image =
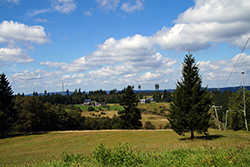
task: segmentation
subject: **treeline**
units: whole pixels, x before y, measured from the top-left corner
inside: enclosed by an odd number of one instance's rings
[[[44,103],[39,100],[39,97],[34,96],[26,97],[17,96],[14,101],[14,109],[16,113],[17,118],[15,122],[13,123],[12,127],[12,131],[17,132],[26,132],[24,133],[31,132],[49,131],[72,130],[93,130],[106,129],[119,128],[119,123],[120,119],[115,116],[113,118],[103,117],[89,117],[81,116],[82,111],[77,107],[71,106],[71,110],[67,111],[65,109],[65,105],[61,104],[57,104],[53,105],[49,103]]]
[[[227,129],[232,129],[236,131],[239,130],[246,129],[245,120],[245,116],[243,111],[244,109],[244,98],[243,89],[239,89],[237,92],[227,91],[221,92],[217,90],[214,90],[211,92],[213,104],[215,106],[217,106],[218,110],[217,110],[220,123],[226,124],[225,123],[226,119],[226,115],[228,112],[227,125]],[[245,96],[246,114],[246,118],[248,126],[249,128],[250,124],[250,93],[246,88],[245,91]],[[214,113],[214,108],[212,112]]]
[[[103,91],[90,92],[90,94],[76,92],[71,95],[67,95],[63,96],[58,94],[52,95],[45,93],[44,96],[39,96],[35,94],[32,96],[17,95],[13,97],[13,91],[5,74],[0,74],[0,137],[5,137],[12,133],[23,133],[47,131],[70,130],[88,130],[111,129],[136,129],[141,128],[142,125],[140,121],[141,117],[141,112],[136,107],[139,101],[138,97],[134,93],[130,86],[124,90],[123,94],[118,92],[114,92],[108,95]],[[123,104],[126,105],[131,106],[128,111],[132,110],[134,113],[128,113],[126,107],[124,111],[118,111],[119,116],[114,115],[112,118],[106,117],[86,117],[81,115],[81,109],[67,104],[78,103],[82,102],[85,98],[92,98],[96,100],[105,97],[113,97],[113,99],[118,99],[121,97],[120,101],[127,102]],[[66,111],[66,107],[71,106]]]
[[[122,91],[118,91],[115,89],[112,90],[108,93],[102,89],[94,91],[89,91],[89,93],[81,92],[81,91],[80,87],[77,91],[77,88],[70,96],[68,89],[65,94],[66,95],[64,95],[57,93],[48,93],[45,90],[43,95],[38,95],[38,93],[37,92],[33,92],[33,96],[36,96],[41,102],[45,103],[47,102],[53,104],[51,105],[58,104],[63,104],[67,105],[74,104],[78,104],[83,103],[85,99],[91,99],[92,101],[96,101],[102,103],[121,103],[122,101],[122,93],[123,95],[125,91],[125,87]],[[167,91],[166,89],[162,92],[157,91],[153,92],[151,92],[145,93],[147,92],[140,93],[136,93],[138,97],[138,98],[142,99],[146,97],[152,96],[156,102],[170,102],[173,100],[174,96],[173,97],[173,92]],[[24,93],[23,95],[19,94],[17,96],[25,97]]]
[[[13,121],[4,120],[2,121],[8,122],[8,126],[2,127],[0,137],[8,136],[8,134],[13,133],[23,133],[47,131],[53,131],[76,130],[89,130],[112,129],[123,129],[122,125],[122,121],[119,117],[115,115],[111,118],[107,117],[98,117],[100,116],[92,117],[86,117],[81,115],[82,111],[80,108],[72,106],[67,107],[63,104],[52,104],[48,102],[44,103],[36,96],[28,96],[24,97],[20,96],[16,96],[12,102],[13,108],[10,108],[12,115],[4,118],[11,119]],[[65,110],[69,107],[68,111]]]
[[[34,96],[14,95],[8,80],[4,74],[0,74],[0,138],[11,132],[20,132],[24,133],[45,131],[64,130],[88,130],[111,129],[122,129],[125,123],[119,116],[113,116],[112,118],[106,117],[87,117],[81,116],[81,112],[80,108],[75,108],[67,111],[65,107],[71,104],[83,103],[85,99],[91,99],[99,102],[108,103],[117,103],[121,104],[123,101],[123,96],[126,90],[118,91],[114,89],[109,94],[105,91],[100,90],[94,91],[90,91],[89,94],[76,90],[72,95],[66,94],[66,95],[46,93],[42,96],[35,93]],[[244,108],[242,88],[239,91],[235,93],[228,91],[221,92],[216,90],[211,91],[212,102],[216,106],[222,106],[222,109],[217,110],[220,123],[225,123],[226,110],[235,110],[228,113],[228,128],[235,130],[240,130],[245,128],[244,115],[242,111]],[[162,93],[158,91],[147,93],[135,93],[136,97],[135,100],[149,97],[153,97],[156,102],[171,102],[174,98],[174,93],[165,90]],[[247,122],[250,123],[250,115],[248,111],[250,108],[250,93],[246,89],[245,93],[247,113]]]

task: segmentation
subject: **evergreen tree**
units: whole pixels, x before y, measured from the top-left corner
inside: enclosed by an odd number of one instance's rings
[[[191,132],[191,139],[195,138],[194,137],[194,132],[202,133],[206,134],[207,130],[209,126],[209,120],[211,115],[209,112],[211,101],[209,93],[206,86],[204,89],[201,87],[202,83],[201,76],[199,75],[199,71],[198,67],[195,63],[195,60],[191,54],[185,56],[182,72],[182,77],[181,81],[177,81],[176,87],[176,91],[174,92],[175,100],[171,103],[169,112],[168,119],[171,125],[171,127],[177,134],[181,135],[185,135],[185,132]]]
[[[121,117],[122,123],[121,128],[126,129],[138,129],[142,127],[142,124],[140,120],[142,117],[141,118],[141,113],[139,109],[137,107],[139,100],[133,90],[133,87],[129,86],[125,89],[124,95],[123,93],[122,98],[122,102],[120,105],[124,106],[124,110],[118,112],[120,119]]]
[[[16,116],[14,111],[13,108],[12,98],[13,92],[10,85],[8,80],[4,73],[3,73],[1,74],[0,75],[0,137],[3,137],[10,129],[11,124],[14,122]]]
[[[139,93],[140,93],[141,87],[141,85],[139,85],[138,88],[139,89]]]
[[[155,90],[158,91],[159,91],[159,84],[155,84]]]

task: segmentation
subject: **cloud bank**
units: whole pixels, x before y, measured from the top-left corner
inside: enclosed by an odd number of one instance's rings
[[[27,63],[32,62],[35,60],[33,58],[29,57],[27,52],[23,49],[19,47],[17,43],[22,43],[27,46],[28,46],[27,49],[31,49],[34,48],[30,45],[34,43],[39,44],[43,44],[48,43],[51,41],[50,40],[47,36],[44,30],[44,27],[35,25],[36,26],[29,26],[22,23],[12,21],[3,21],[0,25],[0,61],[10,62],[15,63]],[[3,46],[7,44],[7,48]]]
[[[207,50],[213,46],[222,43],[227,43],[233,47],[242,47],[250,35],[250,1],[246,0],[220,0],[216,1],[212,0],[196,0],[194,5],[179,15],[177,19],[173,21],[174,25],[170,27],[163,26],[161,29],[150,36],[145,36],[137,34],[119,39],[111,37],[105,40],[105,42],[97,45],[96,50],[71,62],[50,62],[52,61],[41,62],[40,65],[56,69],[52,72],[39,70],[33,72],[23,71],[12,77],[14,81],[19,82],[15,78],[26,76],[28,81],[31,77],[35,80],[39,79],[39,83],[50,87],[63,82],[67,85],[104,85],[115,84],[120,85],[150,83],[175,83],[180,76],[180,67],[181,63],[176,59],[171,58],[161,52],[161,50],[169,51],[184,52],[188,51],[195,52]],[[10,21],[3,21],[0,26],[0,43],[4,43],[9,44],[14,41],[42,44],[50,42],[42,26],[28,26],[21,23]],[[231,59],[216,61],[198,61],[204,81],[210,83],[216,79],[222,82],[225,81],[238,55]],[[128,13],[144,9],[143,0],[129,1],[121,3],[120,0],[95,0],[99,8],[105,11],[116,11],[120,4],[122,10]],[[17,62],[33,62],[32,58],[28,56],[24,49],[7,47],[2,47],[0,54],[1,61],[11,61],[10,57],[3,59],[4,55],[8,57],[15,56],[19,58]],[[76,2],[72,0],[58,0],[52,2],[52,7],[56,10],[63,13],[69,13],[76,10]],[[237,66],[242,67],[235,70],[235,74],[244,68],[246,70],[250,72],[248,66],[250,59],[250,55],[243,54]],[[92,12],[84,14],[92,16]],[[31,86],[35,84],[30,82]]]

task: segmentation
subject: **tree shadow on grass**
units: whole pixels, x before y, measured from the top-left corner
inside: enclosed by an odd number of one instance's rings
[[[17,133],[10,133],[3,135],[5,136],[0,136],[0,139],[12,138],[22,136],[38,135],[44,134],[48,132],[33,132],[25,133],[19,132]]]
[[[205,136],[197,136],[192,140],[212,140],[217,139],[222,137],[226,137],[227,136],[219,135],[207,135]],[[185,138],[182,138],[178,140],[191,140],[191,138],[189,137]]]

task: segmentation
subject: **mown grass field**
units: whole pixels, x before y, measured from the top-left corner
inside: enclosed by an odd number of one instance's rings
[[[232,161],[233,167],[237,161],[237,157],[244,157],[240,159],[239,166],[244,166],[241,161],[247,158],[250,159],[250,154],[249,150],[250,146],[250,133],[246,132],[222,131],[214,130],[210,130],[211,138],[198,138],[193,140],[181,140],[183,137],[170,130],[104,130],[102,131],[83,131],[61,132],[53,132],[41,134],[14,137],[12,138],[0,139],[0,166],[6,166],[43,165],[55,160],[60,161],[60,158],[63,152],[70,154],[90,155],[96,145],[97,145],[101,142],[107,146],[111,147],[115,145],[119,142],[121,143],[125,142],[129,143],[134,147],[139,148],[142,152],[144,151],[157,152],[167,150],[182,150],[181,153],[185,157],[189,156],[188,150],[194,150],[193,160],[196,161],[195,155],[202,159],[203,155],[205,163],[210,162],[213,166],[213,159],[217,158],[214,157],[218,151],[225,149],[226,151],[224,156],[225,160]],[[198,150],[206,150],[206,154],[202,152],[202,155]],[[241,152],[243,149],[247,152]],[[190,137],[188,133],[186,137]],[[243,147],[242,150],[238,149]],[[197,136],[203,136],[195,134]]]
[[[167,113],[167,109],[169,108],[169,103],[158,103],[152,102],[150,103],[144,104],[140,104],[139,103],[138,108],[143,110],[144,111],[142,115],[142,120],[141,120],[143,124],[147,121],[149,121],[154,125],[156,129],[160,129],[164,127],[168,122],[167,118],[163,115]],[[107,117],[107,116],[111,118],[115,115],[119,115],[116,113],[120,110],[123,110],[123,107],[118,104],[108,104],[110,107],[109,111],[106,107],[94,107],[95,109],[95,111],[90,111],[89,113],[88,108],[90,106],[79,105],[75,105],[75,107],[79,107],[82,111],[82,116],[86,116],[93,117],[92,114],[99,115],[102,117]],[[101,112],[103,112],[106,114],[104,115],[102,115]]]

